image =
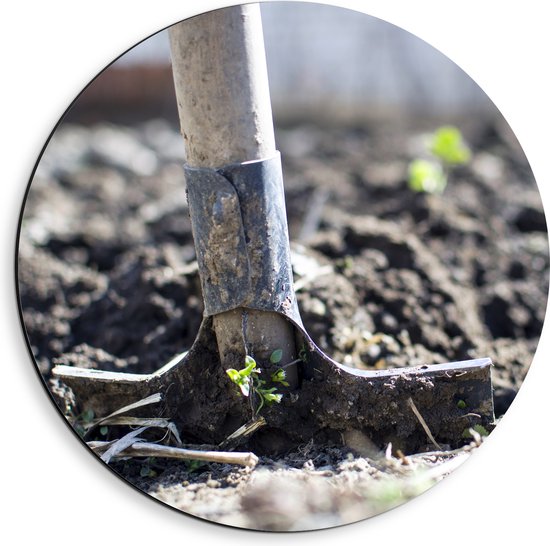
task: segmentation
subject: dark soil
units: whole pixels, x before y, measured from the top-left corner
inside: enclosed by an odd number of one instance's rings
[[[499,120],[457,120],[474,154],[470,165],[455,170],[443,195],[417,194],[408,189],[406,179],[408,162],[423,152],[423,134],[436,128],[439,122],[367,123],[358,128],[319,127],[305,124],[278,129],[277,140],[282,156],[297,297],[305,327],[320,348],[336,360],[350,366],[377,369],[490,357],[493,361],[494,400],[497,418],[507,410],[528,371],[542,329],[548,288],[548,238],[542,204],[527,161],[506,124]],[[56,364],[149,374],[192,345],[202,319],[202,303],[181,166],[184,148],[177,130],[157,119],[135,127],[62,125],[48,146],[31,185],[22,220],[18,264],[19,291],[24,325],[36,364],[52,392],[61,392],[60,386],[51,380],[51,369]],[[423,490],[416,478],[386,503],[388,486],[383,477],[400,462],[390,455],[383,464],[348,447],[308,445],[278,460],[263,457],[254,472],[218,464],[200,466],[156,461],[149,474],[142,472],[144,461],[116,462],[115,469],[125,478],[170,505],[205,518],[238,526],[281,530],[325,527],[364,518],[399,503]],[[295,488],[302,482],[303,503],[282,508],[277,491]],[[373,476],[386,485],[378,498],[362,491]],[[343,486],[354,482],[355,493]]]

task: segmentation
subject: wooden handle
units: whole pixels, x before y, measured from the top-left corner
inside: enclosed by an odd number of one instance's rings
[[[187,20],[175,25],[169,30],[173,71],[181,128],[185,143],[187,161],[191,166],[216,168],[227,164],[271,157],[275,154],[275,142],[260,10],[258,3],[216,10]]]

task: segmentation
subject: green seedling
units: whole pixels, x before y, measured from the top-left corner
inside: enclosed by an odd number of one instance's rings
[[[439,159],[446,165],[462,165],[468,163],[471,157],[470,151],[463,138],[462,134],[456,127],[450,126],[444,126],[435,131],[432,137],[429,149],[432,154]]]
[[[245,397],[249,397],[253,374],[257,374],[261,372],[256,367],[256,362],[251,356],[246,356],[245,361],[245,368],[238,370],[232,369],[225,370],[232,382],[238,386]]]
[[[343,262],[342,266],[345,271],[350,271],[353,269],[354,261],[352,256],[348,255],[347,255],[343,258]]]
[[[288,387],[290,385],[289,384],[286,380],[286,374],[285,370],[281,369],[278,369],[278,370],[271,374],[271,378],[272,382],[277,383],[279,383],[284,386]]]
[[[261,370],[257,368],[257,362],[251,357],[246,355],[245,362],[245,366],[242,370],[229,369],[225,371],[233,383],[239,387],[241,392],[245,397],[249,396],[251,392],[255,394],[259,400],[258,406],[255,412],[257,415],[264,406],[268,406],[274,403],[280,403],[283,394],[277,393],[277,387],[266,388],[266,381],[259,377]],[[271,380],[275,375],[278,383],[288,385],[285,380],[284,370],[278,370],[271,376]]]
[[[431,157],[426,159],[416,158],[410,163],[408,171],[408,182],[410,189],[416,192],[434,193],[442,193],[447,185],[448,176],[452,168],[470,162],[471,153],[460,132],[457,128],[449,125],[441,127],[434,132],[429,141],[427,149]]]
[[[82,439],[85,435],[87,430],[94,420],[95,416],[94,412],[90,409],[91,410],[86,410],[81,413],[75,420],[73,425],[75,430]]]
[[[409,166],[409,186],[414,192],[437,193],[442,193],[447,185],[447,178],[440,164],[436,162],[422,159],[414,159]]]
[[[466,407],[467,406],[465,401],[463,400],[459,400],[457,403],[458,410],[459,409],[465,409]]]
[[[479,424],[477,424],[472,427],[471,427],[474,432],[478,434],[482,437],[488,436],[489,432],[486,429],[486,428]],[[473,437],[472,433],[469,428],[463,431],[462,436],[464,438],[471,438]]]
[[[189,473],[193,473],[205,466],[205,462],[204,461],[194,460],[187,460],[189,461],[185,461],[186,466]]]
[[[259,383],[255,390],[255,391],[258,396],[260,401],[257,409],[255,410],[257,415],[264,406],[268,406],[274,403],[280,403],[282,399],[282,394],[275,392],[277,391],[276,387],[270,388],[268,389],[264,387],[265,381],[259,379]]]

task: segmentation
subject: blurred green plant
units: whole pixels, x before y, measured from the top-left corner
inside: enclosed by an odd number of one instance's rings
[[[94,411],[90,409],[84,411],[79,415],[77,416],[73,425],[75,430],[80,437],[84,438],[88,426],[91,425],[95,417]]]
[[[476,433],[480,436],[483,437],[488,436],[489,433],[485,427],[479,424],[477,424],[473,426],[473,427],[465,429],[462,434],[462,437],[466,439],[470,438],[474,438]]]
[[[430,146],[430,150],[433,155],[438,158],[444,163],[448,165],[462,165],[468,163],[471,157],[471,152],[466,144],[460,131],[455,126],[444,126],[436,130],[432,136]]]
[[[414,159],[409,166],[409,188],[416,192],[437,193],[442,193],[447,185],[447,178],[440,164],[432,161],[421,159]]]
[[[450,171],[455,167],[466,164],[471,160],[471,152],[460,131],[454,126],[447,125],[439,128],[431,135],[427,145],[427,151],[430,155],[430,159],[416,158],[410,162],[408,172],[408,184],[410,189],[416,192],[422,192],[434,194],[442,193],[446,188]]]

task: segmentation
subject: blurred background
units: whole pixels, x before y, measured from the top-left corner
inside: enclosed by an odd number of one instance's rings
[[[494,115],[494,106],[479,87],[453,62],[422,40],[399,28],[376,18],[350,10],[320,4],[280,2],[261,4],[265,43],[274,116],[279,123],[301,120],[346,121],[392,116],[408,116],[420,114],[430,116]],[[161,31],[128,51],[90,84],[68,114],[72,121],[98,121],[107,117],[114,122],[134,122],[153,117],[161,117],[177,121],[167,31]]]

